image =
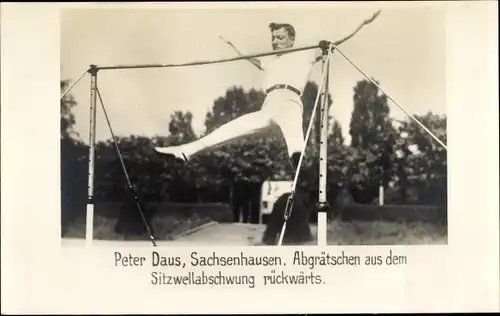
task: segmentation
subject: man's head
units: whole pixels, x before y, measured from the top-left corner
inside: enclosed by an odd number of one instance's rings
[[[294,44],[295,38],[295,30],[293,26],[289,24],[285,23],[270,23],[269,26],[272,36],[272,44],[273,50],[279,50],[292,48]]]

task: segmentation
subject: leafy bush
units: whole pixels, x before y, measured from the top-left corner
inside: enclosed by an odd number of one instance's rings
[[[130,190],[123,168],[125,168],[137,196],[143,201],[189,203],[222,203],[231,204],[236,196],[243,199],[256,199],[259,194],[234,194],[242,191],[246,183],[254,183],[257,189],[266,180],[291,180],[294,176],[290,167],[284,142],[279,132],[268,138],[255,136],[230,144],[225,144],[216,150],[200,155],[185,165],[169,161],[153,151],[153,147],[186,143],[198,138],[191,125],[192,113],[178,111],[172,114],[168,136],[145,137],[133,135],[117,137],[116,141],[123,163],[120,159],[112,139],[97,143],[95,148],[94,193],[95,202],[111,201],[123,203]],[[389,116],[387,98],[379,93],[374,85],[367,81],[360,81],[354,89],[352,118],[349,132],[353,140],[348,147],[344,143],[341,126],[332,117],[328,136],[327,171],[327,195],[331,205],[376,204],[380,184],[386,189],[386,204],[412,204],[446,206],[447,178],[446,152],[417,124],[409,119],[396,126]],[[76,104],[69,94],[61,103],[61,180],[63,224],[72,221],[84,210],[87,200],[88,147],[76,139],[72,129],[75,122],[70,110]],[[205,121],[207,134],[228,121],[250,112],[259,110],[265,97],[262,92],[253,89],[247,92],[238,87],[230,87],[224,96],[217,98]],[[315,122],[302,167],[297,189],[309,194],[314,202],[319,192],[319,157],[318,152],[320,121],[319,115]],[[417,118],[446,143],[446,118],[429,113]],[[304,105],[304,131],[308,125],[318,87],[312,82],[307,85],[302,98]],[[328,107],[333,104],[331,96],[328,100]]]

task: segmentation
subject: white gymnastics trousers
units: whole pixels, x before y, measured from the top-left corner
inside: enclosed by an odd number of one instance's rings
[[[179,157],[180,151],[188,158],[202,151],[210,150],[219,146],[242,138],[251,135],[262,133],[263,135],[274,126],[278,126],[281,131],[287,147],[289,158],[293,153],[302,152],[304,145],[304,136],[302,124],[303,120],[303,105],[300,96],[290,90],[282,89],[277,89],[272,91],[267,95],[262,107],[259,111],[243,115],[221,126],[209,134],[193,142],[176,147],[157,148],[157,151],[168,154],[173,154]]]

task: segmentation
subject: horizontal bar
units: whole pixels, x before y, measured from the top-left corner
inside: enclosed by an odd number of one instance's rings
[[[281,53],[285,53],[301,51],[319,48],[319,45],[311,45],[313,46],[308,46],[288,49],[277,51],[262,53],[251,55],[247,55],[224,59],[209,61],[199,61],[177,64],[148,64],[126,65],[104,66],[94,66],[94,70],[102,70],[125,69],[155,68],[178,67],[190,66],[203,65],[235,61],[247,59],[267,56],[274,55]]]

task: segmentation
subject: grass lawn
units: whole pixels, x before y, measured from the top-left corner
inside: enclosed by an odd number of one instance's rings
[[[186,218],[180,218],[176,216],[163,215],[157,217],[151,222],[154,230],[154,235],[157,240],[172,240],[173,236],[188,230],[198,227],[211,221],[211,219],[207,217],[201,217],[196,215]],[[117,218],[112,218],[96,215],[94,218],[94,239],[103,240],[149,240],[147,235],[133,236],[126,237],[122,234],[118,234],[113,230],[117,222]],[[65,230],[64,238],[85,238],[85,229],[86,225],[85,221],[85,217],[80,217]]]
[[[328,245],[404,245],[447,244],[447,238],[446,227],[441,227],[423,222],[406,222],[364,221],[343,222],[339,220],[329,221],[327,237]],[[211,222],[211,218],[195,215],[188,217],[180,218],[174,215],[164,215],[156,217],[153,221],[156,241],[173,240],[175,235]],[[227,229],[229,224],[224,225],[218,225],[218,231],[209,231],[200,230],[192,240],[201,239],[205,242],[210,238],[215,246],[219,241],[223,241],[228,234],[239,234],[256,241],[261,239],[265,225],[251,225],[252,229],[245,228],[245,226],[240,226]],[[96,215],[94,221],[94,240],[139,240],[148,241],[148,235],[128,237],[115,233],[114,228],[117,220]],[[64,238],[72,238],[83,239],[85,235],[85,218],[83,217],[75,221],[65,232]],[[311,225],[312,234],[316,235],[317,225]]]
[[[359,221],[351,222],[332,221],[328,226],[327,240],[329,245],[402,245],[435,244],[447,244],[447,234],[446,227],[440,227],[424,222],[387,222],[381,221],[363,222]]]

